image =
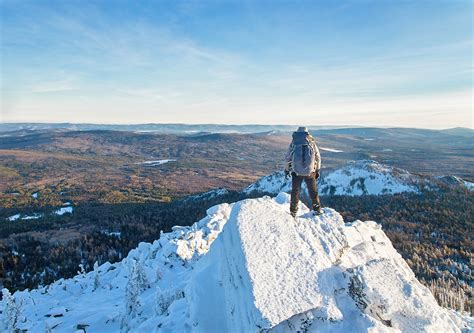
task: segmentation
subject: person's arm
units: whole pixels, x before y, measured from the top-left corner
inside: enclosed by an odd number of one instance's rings
[[[289,146],[289,147],[285,156],[286,165],[285,168],[285,172],[289,173],[291,170],[292,166],[291,166],[293,150],[293,145],[292,142]]]
[[[318,148],[316,143],[314,141],[315,155],[316,153],[315,158],[315,170],[319,172],[321,168],[321,156]]]
[[[315,153],[315,169],[316,179],[318,179],[320,175],[321,163],[321,156],[318,148],[316,143],[314,139],[313,138],[312,143],[313,149]]]

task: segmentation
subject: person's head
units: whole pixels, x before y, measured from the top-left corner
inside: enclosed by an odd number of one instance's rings
[[[295,131],[292,136],[294,141],[295,137],[302,138],[302,137],[307,138],[312,138],[312,137],[307,128],[303,126],[299,126],[296,131]]]

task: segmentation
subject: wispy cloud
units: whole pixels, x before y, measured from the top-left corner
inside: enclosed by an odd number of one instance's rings
[[[178,98],[183,94],[178,91],[172,91],[160,88],[147,88],[136,88],[120,89],[116,92],[126,96],[123,98],[137,98],[149,103],[151,99],[152,100],[158,100],[167,101]]]
[[[31,93],[41,93],[58,92],[69,91],[79,89],[78,81],[75,78],[69,77],[66,78],[46,81],[42,81],[34,83],[31,87]]]

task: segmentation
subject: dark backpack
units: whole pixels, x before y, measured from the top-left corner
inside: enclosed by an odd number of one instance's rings
[[[316,157],[316,153],[314,150],[312,141],[309,133],[305,132],[294,132],[293,135],[292,165],[293,171],[299,176],[309,176],[315,171]]]

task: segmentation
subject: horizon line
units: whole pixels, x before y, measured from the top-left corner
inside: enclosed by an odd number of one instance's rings
[[[16,122],[0,121],[0,125],[4,124],[8,125],[23,124],[61,125],[63,124],[74,125],[84,125],[107,126],[135,126],[158,125],[170,125],[193,126],[231,126],[235,127],[240,126],[263,126],[261,127],[279,126],[298,127],[303,125],[299,124],[270,124],[248,123],[243,124],[221,123],[191,123],[169,122],[165,122],[159,123],[155,122],[145,123],[111,123],[77,122]],[[331,127],[336,129],[345,128],[368,128],[395,129],[399,128],[404,129],[416,129],[438,131],[457,129],[466,129],[474,131],[474,127],[468,127],[460,126],[441,128],[416,127],[404,126],[374,126],[352,125],[331,125],[328,124],[324,125],[305,125],[305,127],[312,128],[318,128]]]

